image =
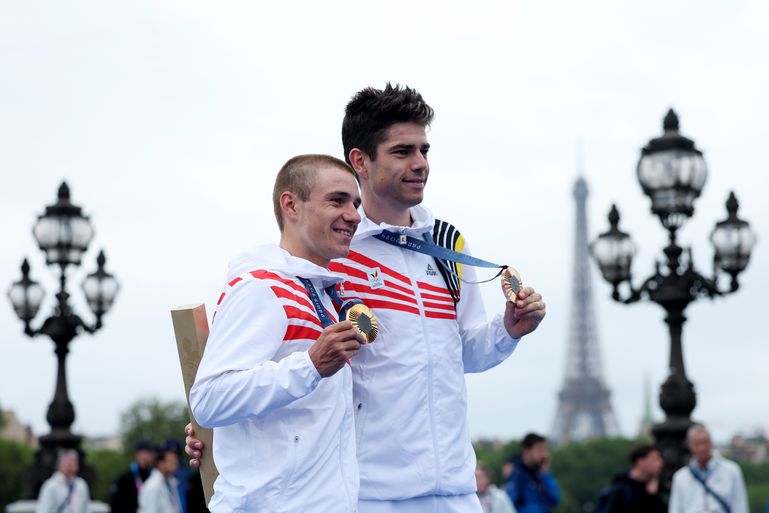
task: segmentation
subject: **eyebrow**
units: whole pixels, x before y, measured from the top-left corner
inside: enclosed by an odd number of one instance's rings
[[[388,151],[399,150],[412,150],[418,146],[414,144],[399,143],[390,147]],[[431,144],[427,143],[423,143],[425,144],[420,145],[420,150],[429,150]]]
[[[353,196],[346,192],[342,191],[333,191],[326,194],[325,199],[328,200],[342,199],[343,200],[350,200],[354,202],[360,203],[360,196],[358,195]]]

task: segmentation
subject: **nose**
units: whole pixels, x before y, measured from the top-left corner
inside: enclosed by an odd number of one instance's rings
[[[353,223],[357,226],[361,222],[361,217],[357,209],[354,204],[350,203],[344,213],[343,216],[344,221],[348,222]]]
[[[426,156],[420,151],[415,152],[415,156],[412,160],[412,170],[416,171],[425,170],[429,170],[429,164]]]

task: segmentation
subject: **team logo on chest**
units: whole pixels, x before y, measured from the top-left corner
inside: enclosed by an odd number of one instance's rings
[[[436,270],[432,265],[428,263],[426,270],[426,275],[429,276],[435,276],[437,275],[437,271]]]
[[[376,289],[384,287],[384,283],[382,275],[380,268],[376,267],[377,268],[370,269],[367,274],[369,285],[372,289]]]

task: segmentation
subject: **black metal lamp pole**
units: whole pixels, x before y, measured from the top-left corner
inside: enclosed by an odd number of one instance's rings
[[[36,497],[42,483],[53,473],[58,449],[75,449],[82,453],[80,446],[82,436],[74,434],[69,430],[75,419],[75,411],[68,394],[66,372],[66,359],[71,341],[82,331],[93,333],[102,327],[101,319],[113,302],[119,288],[116,279],[104,270],[105,258],[102,251],[97,258],[98,270],[85,278],[83,288],[86,299],[95,316],[94,324],[85,323],[72,309],[69,302],[70,294],[66,291],[68,266],[79,266],[81,257],[93,237],[93,230],[86,216],[82,215],[81,208],[71,203],[69,189],[65,182],[59,187],[57,203],[46,207],[45,213],[39,217],[33,232],[40,248],[46,255],[46,264],[60,267],[59,281],[60,285],[53,313],[36,330],[31,324],[39,310],[45,294],[43,289],[29,277],[30,266],[25,258],[21,266],[22,278],[10,287],[8,294],[17,315],[24,323],[24,331],[28,336],[47,335],[54,342],[57,359],[57,376],[54,397],[48,409],[46,417],[52,432],[39,438],[40,448],[35,455],[35,463],[24,475],[24,496],[30,498]],[[89,466],[81,465],[83,477],[89,478]]]
[[[609,216],[610,229],[598,237],[591,245],[591,251],[599,266],[604,279],[613,285],[612,299],[627,304],[633,303],[645,298],[663,307],[667,313],[665,318],[670,334],[670,356],[669,375],[660,388],[659,403],[667,417],[663,422],[655,424],[652,431],[665,461],[662,479],[664,492],[668,492],[673,472],[686,463],[688,452],[685,443],[686,432],[692,423],[690,416],[696,405],[694,386],[687,377],[683,359],[682,333],[687,305],[703,296],[712,298],[734,292],[738,289],[737,276],[747,265],[756,239],[747,222],[737,218],[738,203],[732,192],[727,202],[728,219],[717,224],[710,238],[715,248],[713,277],[708,278],[695,270],[690,248],[683,249],[677,242],[677,231],[694,212],[694,200],[699,196],[707,177],[707,168],[702,154],[691,140],[680,135],[678,118],[671,108],[663,122],[664,136],[652,140],[643,149],[636,171],[644,192],[652,199],[651,209],[669,233],[669,243],[663,250],[664,262],[657,262],[655,272],[637,288],[632,285],[631,264],[636,250],[628,234],[619,230],[619,213],[613,204]],[[718,280],[719,270],[732,276],[727,289],[720,288]],[[626,281],[626,291],[620,290]]]

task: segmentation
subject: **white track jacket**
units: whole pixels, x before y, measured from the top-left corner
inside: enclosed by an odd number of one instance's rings
[[[329,269],[345,275],[344,296],[359,296],[375,313],[379,321],[379,336],[372,344],[363,346],[352,362],[357,451],[360,473],[360,498],[368,500],[399,500],[428,495],[458,495],[475,493],[475,456],[468,429],[466,409],[467,401],[464,373],[480,372],[499,364],[511,354],[518,342],[506,333],[500,314],[488,323],[477,285],[462,284],[460,301],[455,305],[432,257],[390,245],[372,237],[386,228],[421,239],[433,231],[434,217],[424,206],[410,209],[414,224],[409,228],[373,224],[359,208],[363,218],[355,235],[348,258],[333,261]],[[465,280],[475,281],[475,271],[468,266],[459,266]],[[450,243],[458,251],[466,250],[463,237],[459,236]]]
[[[207,344],[190,396],[191,411],[201,425],[214,428],[214,458],[220,474],[214,485],[215,493],[208,507],[212,513],[249,512],[351,513],[357,510],[358,470],[355,454],[350,365],[346,365],[332,377],[321,379],[307,352],[323,329],[306,291],[296,276],[311,279],[331,318],[336,321],[337,316],[330,299],[322,289],[341,280],[333,274],[306,260],[294,257],[276,245],[260,247],[231,261],[225,290],[220,297]]]

